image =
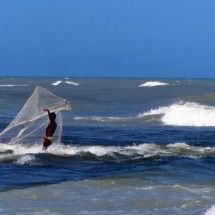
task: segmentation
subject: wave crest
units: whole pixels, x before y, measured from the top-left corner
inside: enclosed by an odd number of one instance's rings
[[[42,146],[36,144],[31,146],[22,144],[16,144],[12,145],[0,144],[0,152],[1,150],[0,159],[0,163],[9,159],[13,161],[17,159],[16,164],[22,164],[37,163],[35,155],[38,154],[46,154],[64,157],[77,156],[84,158],[88,154],[95,156],[99,159],[107,159],[107,155],[111,160],[119,159],[123,157],[126,160],[133,160],[141,158],[143,159],[161,157],[179,157],[198,158],[207,156],[214,155],[215,151],[214,147],[202,147],[192,146],[186,143],[177,143],[169,144],[165,146],[161,146],[157,144],[153,143],[142,143],[142,144],[123,147],[124,146],[101,146],[97,145],[93,146],[87,146],[55,144],[51,145],[47,151],[42,150]],[[7,151],[10,150],[10,152]]]
[[[160,107],[156,109],[153,109],[148,112],[139,115],[139,117],[147,116],[152,115],[162,115],[161,120],[164,124],[168,125],[181,126],[195,126],[199,127],[204,126],[215,126],[215,107],[203,105],[193,102],[182,102],[174,104],[166,107]]]
[[[156,81],[152,81],[150,82],[145,82],[145,83],[140,85],[139,87],[152,87],[159,86],[163,86],[170,85],[168,83]]]

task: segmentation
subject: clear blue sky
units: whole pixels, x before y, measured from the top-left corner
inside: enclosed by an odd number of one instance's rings
[[[134,77],[215,77],[215,0],[210,0],[0,0],[0,76],[65,76]]]

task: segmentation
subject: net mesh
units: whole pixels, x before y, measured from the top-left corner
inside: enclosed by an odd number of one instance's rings
[[[57,128],[54,135],[54,141],[59,143],[61,138],[62,132],[62,127],[63,123],[61,111],[66,110],[71,110],[71,106],[70,102],[53,94],[44,88],[37,86],[32,94],[27,101],[23,107],[17,115],[11,122],[0,134],[0,141],[3,143],[7,142],[14,143],[28,143],[33,141],[34,143],[41,142],[41,137],[44,136],[46,128],[49,122],[48,114],[42,109],[47,108],[52,112],[56,112],[56,116]]]

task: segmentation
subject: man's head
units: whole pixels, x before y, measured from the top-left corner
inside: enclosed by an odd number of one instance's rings
[[[56,119],[56,115],[53,111],[51,114],[50,112],[50,118],[54,120]]]

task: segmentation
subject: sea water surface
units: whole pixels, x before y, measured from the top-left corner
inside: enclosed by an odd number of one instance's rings
[[[53,93],[70,101],[73,108],[71,112],[63,112],[63,132],[61,143],[53,143],[46,152],[42,150],[42,145],[36,140],[28,144],[10,144],[0,143],[0,214],[34,215],[67,214],[151,214],[159,215],[174,214],[184,215],[189,214],[215,215],[215,80],[199,79],[165,79],[105,78],[8,78],[0,78],[0,127],[1,131],[7,126],[20,110],[34,90],[36,86],[41,86]]]

